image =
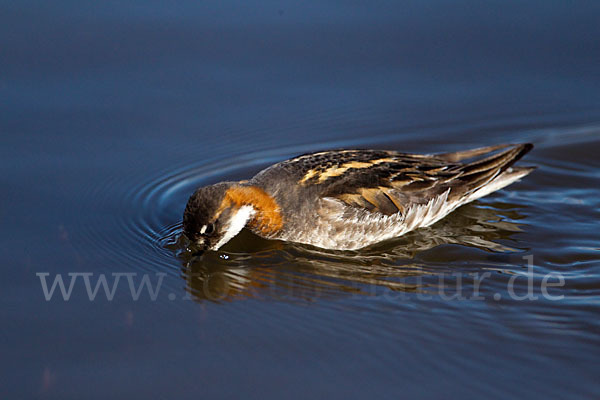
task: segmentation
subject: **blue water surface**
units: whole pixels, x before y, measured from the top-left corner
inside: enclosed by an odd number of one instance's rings
[[[600,396],[598,359],[600,355],[600,163],[600,3],[596,1],[318,1],[38,1],[0,3],[0,177],[1,265],[0,397],[4,399],[186,398],[485,398],[594,399]],[[186,250],[179,223],[187,198],[196,187],[224,180],[246,179],[268,165],[302,153],[329,148],[382,148],[425,153],[450,151],[506,142],[533,142],[536,147],[521,163],[539,168],[524,180],[460,209],[433,226],[359,252],[328,252],[306,246],[262,240],[245,231],[220,251],[198,259]],[[57,276],[75,279],[70,297],[64,301],[59,288],[47,300],[42,283],[52,284]],[[112,301],[101,289],[91,301],[84,279],[94,288],[101,276],[111,285],[119,277]],[[127,280],[139,285],[146,276],[158,291],[131,293]]]

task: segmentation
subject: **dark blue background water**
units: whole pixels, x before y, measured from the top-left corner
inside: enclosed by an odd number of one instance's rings
[[[1,265],[0,397],[5,398],[321,398],[409,397],[418,398],[598,398],[600,260],[598,221],[600,214],[600,3],[596,1],[532,1],[330,1],[308,2],[272,1],[33,1],[3,2],[0,6],[0,176]],[[299,246],[263,241],[245,233],[219,253],[198,261],[189,258],[178,239],[180,217],[188,195],[197,185],[248,177],[269,164],[300,153],[331,147],[367,147],[429,152],[529,140],[537,145],[525,162],[540,168],[520,183],[464,208],[436,225],[365,253],[333,254]],[[124,284],[112,300],[89,300],[81,281],[69,300],[45,300],[37,272],[51,275],[84,272],[95,274],[130,273],[167,274],[156,302],[144,294],[135,302]],[[520,294],[527,276],[525,256],[532,256],[536,288],[547,273],[562,273],[566,285],[551,290],[561,301],[509,299],[507,285],[511,276],[520,275]],[[493,272],[480,288],[486,300],[448,300],[438,291],[443,276],[450,295],[457,291],[452,273],[471,274]]]

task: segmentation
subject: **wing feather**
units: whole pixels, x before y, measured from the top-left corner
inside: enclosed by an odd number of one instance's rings
[[[323,186],[322,197],[336,198],[350,206],[385,215],[402,214],[418,205],[427,205],[444,193],[446,201],[457,202],[480,189],[491,182],[531,149],[532,144],[500,145],[454,153],[449,153],[438,155],[419,155],[391,152],[357,150],[345,152],[329,158],[334,161],[323,165],[304,160],[310,167],[304,170],[299,180],[299,184]],[[487,156],[468,163],[456,162],[478,156]],[[501,148],[505,150],[490,155]]]

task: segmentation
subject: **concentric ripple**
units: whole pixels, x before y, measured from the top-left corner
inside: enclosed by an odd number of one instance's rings
[[[520,273],[524,263],[522,256],[533,248],[541,249],[527,233],[544,226],[536,210],[542,208],[545,217],[552,207],[551,196],[540,191],[538,182],[551,179],[551,175],[570,169],[573,177],[586,182],[598,178],[585,164],[565,166],[552,159],[544,159],[543,152],[552,153],[557,145],[584,145],[595,137],[597,127],[578,127],[556,131],[553,136],[543,129],[524,130],[520,124],[516,127],[503,121],[509,142],[515,135],[540,144],[529,159],[543,167],[526,180],[476,203],[464,206],[435,225],[360,251],[348,252],[325,251],[308,246],[264,240],[245,231],[218,252],[196,257],[187,250],[186,240],[181,234],[181,216],[188,197],[197,187],[219,181],[244,179],[273,163],[299,154],[325,148],[358,147],[401,148],[396,134],[275,149],[255,146],[262,149],[225,158],[205,153],[201,160],[184,160],[166,170],[145,171],[144,160],[132,163],[127,173],[113,174],[113,179],[87,187],[83,192],[82,207],[92,207],[96,212],[78,212],[87,218],[81,221],[80,237],[90,257],[103,257],[113,271],[114,265],[146,271],[162,271],[184,279],[188,291],[199,299],[219,300],[252,297],[308,299],[334,297],[356,294],[371,295],[387,291],[412,293],[434,291],[441,275],[459,270],[468,272],[489,271]],[[446,127],[446,131],[501,128],[488,122],[463,124],[459,127]],[[580,208],[574,218],[597,213],[597,201],[583,212]],[[439,136],[438,127],[420,133],[425,143],[430,135]],[[503,278],[489,283],[491,289],[501,286]],[[590,250],[589,260],[596,260],[597,254]],[[576,196],[588,196],[585,192],[572,191]],[[540,272],[549,268],[540,266]]]

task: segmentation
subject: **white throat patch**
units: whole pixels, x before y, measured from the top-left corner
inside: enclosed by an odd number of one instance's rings
[[[230,219],[224,235],[217,244],[213,246],[211,250],[217,250],[226,243],[239,233],[250,219],[256,213],[253,207],[248,205],[244,205],[237,210]]]

